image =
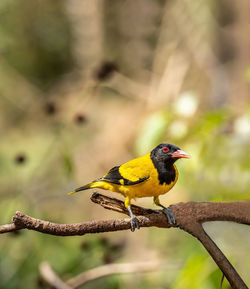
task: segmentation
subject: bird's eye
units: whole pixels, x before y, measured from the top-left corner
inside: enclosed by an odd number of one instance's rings
[[[169,148],[167,147],[163,147],[163,152],[165,152],[169,151]]]

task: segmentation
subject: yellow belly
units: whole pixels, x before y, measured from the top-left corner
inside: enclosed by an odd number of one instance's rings
[[[175,184],[178,178],[178,172],[176,167],[174,165],[176,173],[176,177],[175,181],[174,181],[167,185],[167,184],[160,185],[158,178],[158,175],[156,169],[151,169],[150,173],[150,177],[145,181],[141,183],[135,185],[127,186],[114,184],[103,181],[98,182],[93,184],[92,188],[96,187],[115,192],[122,194],[125,197],[129,197],[132,199],[140,198],[145,197],[153,197],[161,195],[167,193]]]

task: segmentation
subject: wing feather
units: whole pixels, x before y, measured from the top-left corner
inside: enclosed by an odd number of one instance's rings
[[[137,179],[135,180],[134,176],[131,181],[129,178],[124,178],[121,173],[120,170],[121,166],[115,166],[103,177],[95,181],[104,181],[109,182],[114,184],[123,185],[127,186],[134,185],[141,183],[145,181],[149,178],[149,176],[139,177],[135,178]],[[132,173],[131,176],[133,175]]]

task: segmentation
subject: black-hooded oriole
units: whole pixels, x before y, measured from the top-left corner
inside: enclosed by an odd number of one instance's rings
[[[153,197],[155,204],[162,207],[164,212],[166,215],[169,223],[175,223],[175,218],[170,208],[163,206],[159,200],[159,196],[168,192],[175,184],[178,178],[178,171],[174,163],[180,158],[188,158],[191,156],[173,144],[162,143],[155,148],[149,153],[141,157],[132,160],[122,165],[113,167],[107,174],[100,178],[95,180],[88,184],[76,189],[72,192],[70,194],[80,191],[92,188],[99,188],[120,193],[125,197],[125,206],[128,210],[131,218],[131,230],[139,229],[139,223],[136,217],[133,213],[130,206],[131,199],[134,199],[144,197]]]

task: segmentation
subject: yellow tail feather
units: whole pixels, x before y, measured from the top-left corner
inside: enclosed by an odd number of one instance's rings
[[[69,195],[76,193],[75,189],[74,191],[67,193]]]

